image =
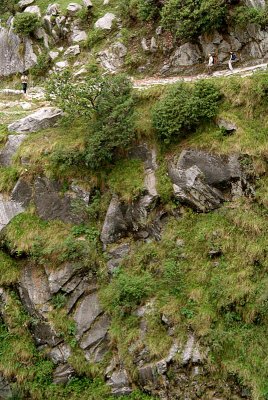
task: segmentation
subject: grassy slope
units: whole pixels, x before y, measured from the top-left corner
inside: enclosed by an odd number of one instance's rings
[[[268,197],[266,171],[268,117],[265,112],[267,102],[265,93],[267,74],[260,74],[252,78],[234,78],[216,81],[225,96],[219,113],[237,123],[239,129],[233,136],[225,136],[214,123],[203,125],[194,133],[183,141],[164,150],[158,144],[159,158],[158,183],[162,199],[167,209],[173,208],[170,185],[166,178],[166,160],[186,146],[191,146],[221,153],[240,152],[252,156],[254,168],[260,175],[257,187],[258,202],[242,201],[222,207],[219,211],[207,214],[184,213],[180,220],[171,219],[165,229],[161,243],[132,244],[132,251],[125,264],[121,275],[108,284],[104,275],[102,296],[104,305],[112,316],[111,334],[125,358],[128,366],[134,370],[127,349],[131,341],[137,337],[138,320],[121,312],[125,305],[116,301],[121,290],[121,283],[128,282],[134,287],[143,291],[142,303],[154,294],[155,310],[148,318],[148,332],[145,341],[156,360],[167,352],[171,342],[161,322],[161,316],[164,312],[177,327],[176,336],[184,338],[190,326],[194,329],[203,343],[211,348],[210,361],[212,368],[214,364],[222,367],[222,377],[234,373],[242,383],[252,388],[252,399],[268,399],[267,374],[268,347],[267,294],[267,277],[268,267],[266,253],[268,243],[267,234],[267,201]],[[30,253],[40,262],[56,261],[59,253],[69,257],[68,243],[75,242],[75,229],[56,222],[42,223],[30,212],[15,218],[8,228],[6,235],[8,246],[19,254],[25,252]],[[87,133],[79,125],[67,128],[61,127],[30,135],[19,154],[29,158],[31,164],[27,167],[29,176],[44,171],[49,175],[59,176],[58,168],[51,161],[59,147],[67,152],[83,148],[83,142]],[[14,370],[5,352],[0,354],[0,368],[5,371],[9,368],[26,385],[35,398],[84,398],[88,392],[97,394],[92,399],[102,398],[104,389],[102,385],[81,379],[66,389],[51,387],[51,366],[38,359],[27,336],[20,339],[15,334],[20,346],[28,342],[25,357],[29,357],[33,375],[29,378]],[[140,177],[141,165],[132,161],[122,161],[111,171],[103,171],[97,176],[93,176],[87,171],[67,163],[61,165],[60,176],[67,180],[74,177],[89,187],[97,181],[102,182],[128,200],[142,188],[143,183]],[[165,88],[155,88],[138,93],[137,105],[137,136],[154,144],[155,140],[150,119],[150,109],[156,100],[165,92]],[[100,229],[109,200],[109,196],[98,200],[94,207],[102,211],[95,214],[96,222],[85,229]],[[9,275],[5,266],[3,277],[7,285],[17,280],[18,272],[12,262]],[[221,255],[216,259],[211,260],[207,253],[212,249],[221,250]],[[83,248],[74,246],[73,256],[85,255]],[[182,247],[176,246],[177,239],[183,239],[186,244]],[[12,340],[2,327],[1,335],[8,338],[6,343]],[[37,395],[36,380],[41,374],[39,391]],[[136,307],[136,302],[125,298],[130,304],[130,309]],[[51,231],[56,241],[50,242]],[[38,367],[40,361],[40,368],[46,370],[41,373]],[[122,325],[125,333],[122,339]]]

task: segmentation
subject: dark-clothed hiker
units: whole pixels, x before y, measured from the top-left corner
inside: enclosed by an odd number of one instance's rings
[[[28,76],[25,74],[27,73],[23,73],[21,77],[22,89],[24,93],[25,95],[27,91],[28,81]]]

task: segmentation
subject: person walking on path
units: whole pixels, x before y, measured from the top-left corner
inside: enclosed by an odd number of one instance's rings
[[[22,89],[24,93],[25,95],[27,91],[28,81],[28,77],[25,72],[24,72],[21,77]]]
[[[214,58],[211,53],[210,55],[209,53],[209,58],[207,67],[208,69],[208,74],[211,75],[212,73],[212,68],[214,64]]]
[[[230,57],[228,63],[228,64],[229,69],[232,73],[233,69],[232,63],[236,61],[237,58],[235,54],[236,53],[230,52]]]

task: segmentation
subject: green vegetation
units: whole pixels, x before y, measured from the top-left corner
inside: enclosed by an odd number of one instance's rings
[[[143,173],[144,167],[142,162],[138,160],[132,159],[134,160],[123,160],[117,163],[112,170],[108,177],[108,184],[111,191],[119,195],[124,201],[128,202],[138,197],[138,196],[142,191],[144,187],[143,177]]]
[[[175,33],[178,38],[183,39],[189,39],[197,36],[203,33],[212,31],[221,27],[224,23],[227,12],[226,1],[224,0],[168,0],[163,7],[161,14],[161,22],[165,28]]]
[[[9,250],[11,254],[18,256],[26,254],[40,264],[47,264],[55,267],[68,260],[73,262],[79,267],[83,267],[95,270],[101,258],[98,254],[100,249],[98,239],[99,234],[95,227],[84,227],[78,226],[76,229],[62,222],[58,221],[45,222],[30,213],[24,213],[15,217],[6,229],[4,244]]]
[[[22,13],[16,13],[15,17],[14,18],[14,31],[19,34],[25,35],[25,36],[29,35],[34,32],[34,30],[40,26],[40,20],[37,14],[33,13],[24,12]]]
[[[199,124],[205,120],[209,120],[215,116],[218,110],[218,102],[220,98],[219,90],[213,85],[205,81],[198,81],[192,88],[182,83],[176,85],[169,90],[164,98],[157,103],[154,108],[152,117],[153,121],[153,125],[156,130],[157,135],[159,139],[166,143],[182,138],[188,133],[192,132]]]
[[[130,82],[126,77],[122,75],[88,78],[85,82],[78,85],[71,80],[70,72],[66,71],[62,74],[58,74],[54,76],[47,86],[48,98],[52,100],[65,111],[67,118],[72,119],[74,114],[80,117],[88,134],[86,141],[84,154],[82,156],[82,162],[92,170],[96,170],[112,162],[126,150],[134,138],[134,102],[132,94],[132,87]]]
[[[9,192],[13,189],[15,184],[18,179],[19,175],[19,173],[16,167],[12,166],[7,166],[9,167],[0,167],[0,191],[3,192]]]
[[[248,7],[242,5],[234,9],[236,10],[232,16],[233,23],[238,26],[242,28],[245,28],[248,24],[253,23],[258,25],[264,29],[267,26],[268,22],[268,9],[267,4],[265,8],[265,9],[258,8]]]
[[[2,167],[0,171],[1,190],[9,192],[23,167],[18,165],[21,156],[28,158],[27,171],[23,170],[25,178],[30,180],[43,173],[60,179],[66,189],[75,180],[92,194],[84,224],[74,226],[57,221],[45,222],[36,217],[31,205],[26,213],[16,216],[3,232],[2,248],[18,261],[0,252],[1,279],[0,284],[6,288],[15,287],[19,279],[21,265],[26,257],[37,265],[44,265],[56,268],[64,262],[71,261],[75,267],[93,272],[97,276],[103,306],[111,318],[110,338],[112,343],[134,378],[137,370],[128,348],[139,339],[141,321],[137,311],[144,306],[147,311],[144,316],[146,330],[139,346],[146,345],[154,361],[162,359],[169,351],[174,339],[183,342],[189,331],[194,331],[202,344],[209,349],[208,362],[209,371],[220,369],[220,377],[224,382],[231,374],[239,384],[250,388],[253,400],[267,400],[267,271],[267,228],[268,192],[267,188],[268,120],[267,112],[268,74],[264,72],[247,78],[234,77],[190,84],[181,84],[170,87],[156,87],[133,94],[129,81],[125,77],[91,78],[76,93],[68,75],[63,83],[62,99],[55,82],[51,93],[56,94],[56,103],[65,107],[65,111],[71,115],[64,125],[29,135],[21,148],[14,167]],[[16,294],[8,288],[8,301],[4,319],[0,325],[0,371],[10,378],[16,378],[18,398],[88,400],[113,399],[101,377],[105,363],[99,367],[86,362],[77,343],[75,324],[64,308],[66,298],[63,293],[55,294],[50,303],[55,307],[48,317],[74,351],[69,363],[75,368],[77,376],[64,387],[52,384],[53,366],[44,353],[36,351],[29,329],[35,322],[23,310]],[[167,174],[168,165],[173,156],[188,147],[200,148],[217,153],[230,154],[234,152],[243,154],[243,167],[254,170],[256,177],[256,200],[244,199],[225,204],[217,211],[205,214],[196,214],[185,208],[179,208],[173,198],[172,186]],[[168,216],[161,241],[144,242],[127,239],[131,249],[121,266],[108,278],[99,238],[104,217],[112,194],[116,193],[127,204],[140,195],[144,188],[144,166],[141,161],[128,158],[127,148],[135,136],[137,142],[145,141],[157,148],[157,187],[159,195],[159,210]],[[237,124],[237,131],[231,135],[224,135],[213,119],[219,115]],[[148,400],[153,398],[140,392],[134,392],[127,400]],[[171,338],[162,319],[163,314],[175,328]],[[2,145],[6,139],[6,129],[2,124],[0,132]],[[213,259],[209,254],[210,250],[218,251]],[[168,142],[174,146],[163,146]]]
[[[42,52],[37,58],[37,62],[31,69],[31,73],[34,78],[37,78],[46,74],[52,65],[50,56],[49,55],[47,52]]]
[[[20,0],[2,0],[0,6],[0,14],[4,14],[8,12],[14,14],[16,10],[16,6],[19,1]]]

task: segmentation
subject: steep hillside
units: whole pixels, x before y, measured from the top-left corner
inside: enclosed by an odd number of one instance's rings
[[[120,398],[124,400],[211,400],[268,400],[267,343],[268,338],[267,297],[268,118],[267,114],[268,72],[245,68],[250,65],[265,65],[267,33],[265,29],[267,13],[265,1],[144,1],[79,1],[75,4],[62,0],[53,5],[45,0],[5,0],[0,7],[2,22],[0,39],[0,242],[0,399],[96,400]],[[225,70],[231,49],[239,55],[238,68],[231,74],[213,72],[214,76],[203,75],[204,62],[210,51],[219,57],[216,69]],[[30,74],[28,95],[21,93],[19,73],[25,70]],[[164,75],[178,75],[165,82]],[[179,76],[191,74],[184,82]]]

